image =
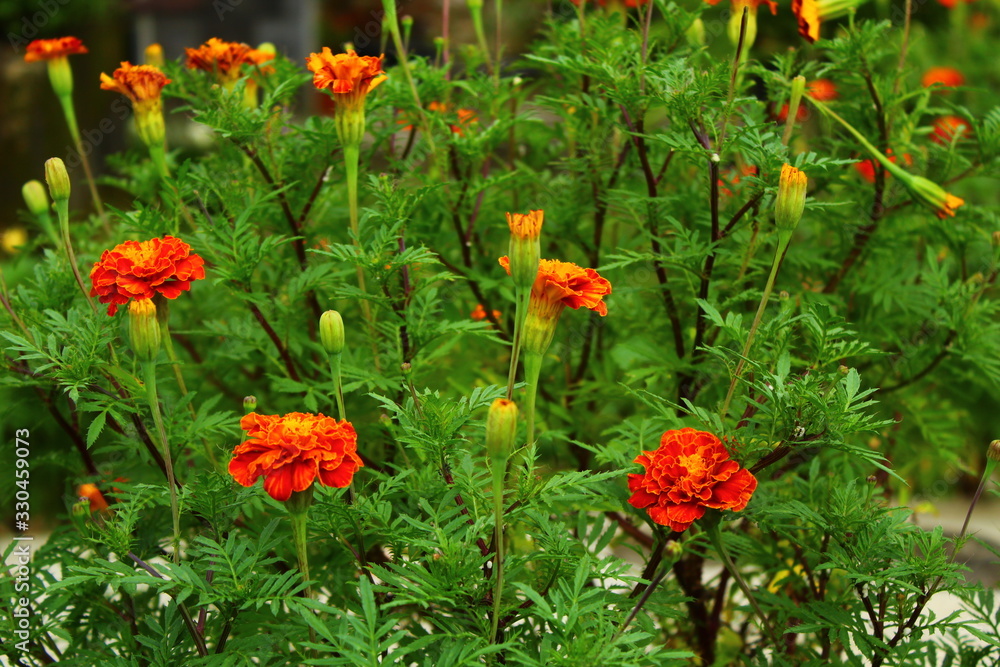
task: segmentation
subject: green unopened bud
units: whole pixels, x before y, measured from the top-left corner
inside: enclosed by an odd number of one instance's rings
[[[501,398],[495,400],[489,410],[486,426],[486,450],[492,460],[507,460],[513,448],[516,435],[518,411],[515,402]]]
[[[777,196],[775,204],[775,221],[779,231],[790,232],[796,228],[803,214],[808,180],[804,173],[788,164],[784,164],[781,172]]]
[[[277,56],[277,51],[276,47],[273,43],[269,42],[263,42],[257,46],[257,50],[264,53],[269,54],[273,57],[272,58]]]
[[[344,349],[345,343],[345,331],[343,321],[339,312],[334,310],[327,310],[321,315],[319,328],[321,343],[328,354],[333,355],[340,355]]]
[[[69,176],[64,163],[61,158],[50,158],[45,163],[45,178],[48,185],[50,194],[52,199],[57,202],[66,201],[70,198],[71,190],[71,186]]]
[[[257,407],[257,400],[256,396],[252,395],[248,395],[243,398],[243,405],[244,413],[248,414],[256,411]]]
[[[800,75],[793,78],[791,86],[786,122],[794,124],[798,116],[798,112],[806,87],[806,78]]]
[[[130,344],[135,355],[141,362],[151,362],[155,360],[160,348],[161,339],[160,328],[156,314],[156,307],[152,299],[139,299],[130,301],[128,312],[128,332]]]
[[[400,23],[404,30],[408,31],[412,28],[414,21],[413,17],[410,15],[403,15],[400,19]]]
[[[988,447],[987,456],[988,460],[995,462],[1000,462],[1000,440],[993,440]]]
[[[50,204],[45,188],[41,182],[37,180],[32,180],[25,183],[22,187],[22,194],[26,205],[30,212],[35,216],[44,216],[48,214]]]
[[[540,257],[540,243],[539,238],[544,218],[544,212],[540,210],[533,210],[526,214],[513,213],[507,213],[506,216],[510,231],[509,260],[509,268],[515,287],[521,290],[530,290],[537,277]]]
[[[693,47],[700,47],[705,45],[705,28],[704,23],[700,17],[695,19],[685,32],[685,36],[689,45]]]

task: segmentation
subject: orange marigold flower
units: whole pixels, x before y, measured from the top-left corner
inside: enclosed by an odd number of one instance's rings
[[[108,510],[109,505],[105,498],[97,486],[91,483],[78,485],[77,492],[77,497],[81,499],[89,499],[91,512]]]
[[[632,494],[629,503],[639,509],[645,509],[655,523],[669,527],[675,531],[684,531],[695,521],[703,516],[706,508],[737,511],[744,509],[757,486],[757,479],[747,470],[731,459],[725,445],[713,434],[689,428],[664,432],[660,445],[655,451],[642,453],[633,461],[645,467],[644,474],[628,474],[628,486]]]
[[[800,35],[811,43],[820,38],[820,26],[823,21],[847,14],[852,9],[864,3],[867,0],[792,0],[791,8],[796,17]]]
[[[923,87],[930,87],[939,84],[944,87],[952,88],[963,85],[965,81],[963,74],[955,68],[949,67],[931,67],[922,77],[921,82]]]
[[[92,282],[91,296],[98,296],[101,303],[109,304],[108,315],[114,316],[118,306],[128,303],[130,299],[148,299],[158,294],[170,299],[175,299],[184,291],[189,290],[191,281],[205,278],[204,261],[199,255],[190,252],[191,247],[179,239],[167,235],[163,237],[141,242],[131,240],[104,251],[99,261],[95,263],[90,275]]]
[[[334,55],[328,47],[323,47],[321,54],[313,53],[307,58],[307,67],[313,74],[313,83],[316,88],[330,91],[333,95],[336,103],[345,105],[350,108],[359,108],[363,105],[365,96],[387,78],[382,69],[382,57],[358,56],[354,50]]]
[[[345,420],[338,421],[325,415],[293,412],[283,416],[259,414],[252,412],[241,418],[240,427],[247,432],[248,440],[237,446],[227,469],[239,484],[248,487],[254,485],[259,477],[265,477],[264,489],[274,500],[287,501],[293,492],[301,492],[309,488],[318,476],[321,485],[343,488],[350,484],[354,474],[364,464],[357,453],[357,435],[351,423]]]
[[[133,65],[125,60],[112,76],[101,73],[101,89],[118,92],[128,97],[139,114],[144,110],[154,108],[161,103],[161,93],[164,86],[171,82],[160,69],[151,65]]]
[[[839,94],[835,83],[829,79],[821,78],[807,83],[807,93],[810,97],[819,101],[829,101],[836,100]]]
[[[603,316],[607,315],[607,307],[602,298],[611,293],[611,284],[593,269],[580,267],[573,263],[556,260],[541,259],[536,280],[532,287],[529,309],[535,304],[548,310],[556,309],[558,313],[566,306],[576,309],[584,307],[594,311]],[[510,273],[509,257],[503,256],[498,260],[501,266]]]
[[[185,52],[187,56],[186,66],[190,69],[198,69],[215,74],[218,79],[223,82],[233,82],[240,78],[242,65],[251,61],[249,55],[252,50],[250,46],[243,43],[229,42],[213,37],[197,48],[186,48]]]
[[[28,44],[24,58],[25,62],[32,62],[62,58],[71,55],[87,53],[89,51],[77,37],[68,36],[60,38],[35,40]]]
[[[487,319],[487,313],[482,303],[477,305],[470,315],[471,319],[475,321],[481,321]],[[499,320],[501,316],[501,311],[494,309],[492,312],[494,319]]]
[[[950,144],[956,136],[960,140],[969,136],[972,131],[971,125],[963,118],[951,115],[947,115],[936,118],[933,124],[933,132],[931,139],[933,142],[941,144]]]

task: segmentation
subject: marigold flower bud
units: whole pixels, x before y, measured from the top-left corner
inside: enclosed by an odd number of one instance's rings
[[[165,60],[162,46],[158,43],[153,43],[146,47],[145,52],[144,64],[161,68],[164,66]]]
[[[488,412],[486,427],[486,447],[488,455],[494,460],[506,460],[513,449],[516,436],[518,412],[516,404],[510,400],[499,398],[494,401]]]
[[[48,214],[50,205],[49,200],[44,187],[40,181],[36,180],[32,180],[25,183],[22,187],[22,195],[29,211],[35,216],[40,216]]]
[[[128,310],[128,332],[130,344],[135,355],[141,362],[152,362],[156,357],[160,349],[161,337],[159,324],[156,315],[156,307],[151,299],[131,300]]]
[[[544,212],[540,210],[533,210],[526,214],[513,213],[505,213],[510,230],[510,243],[509,248],[510,270],[515,286],[520,290],[530,290],[537,277],[540,257],[540,243],[539,238],[544,219]]]
[[[243,402],[243,406],[245,414],[248,414],[256,411],[257,405],[257,397],[253,395],[249,395],[244,397]]]
[[[343,321],[339,312],[334,310],[327,310],[321,315],[319,328],[321,342],[324,348],[329,355],[340,355],[344,349],[345,343],[345,331]]]
[[[730,40],[734,47],[739,45],[740,34],[742,26],[743,8],[737,8],[734,2],[734,10],[731,12],[728,24],[728,35]],[[747,21],[743,45],[744,52],[754,45],[757,32],[757,9],[747,6]]]
[[[689,45],[695,47],[705,46],[705,28],[704,23],[700,17],[695,19],[685,32],[685,36]]]
[[[786,163],[782,168],[777,196],[775,204],[775,222],[780,231],[791,232],[796,228],[803,214],[808,180],[804,173]]]
[[[71,186],[69,176],[64,163],[61,158],[50,158],[45,163],[45,177],[52,199],[57,202],[62,201],[66,201],[70,198],[71,190]]]
[[[790,90],[790,96],[787,109],[786,123],[793,123],[799,119],[799,109],[806,86],[806,78],[800,75],[793,78]]]
[[[996,462],[1000,462],[1000,440],[992,440],[988,447],[987,454],[987,458],[991,461]]]

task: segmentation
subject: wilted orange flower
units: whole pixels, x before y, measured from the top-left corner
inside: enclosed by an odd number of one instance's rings
[[[487,314],[483,304],[478,304],[474,310],[470,315],[471,319],[475,321],[481,321],[487,319]],[[494,319],[499,320],[501,316],[501,311],[494,309],[492,312]]]
[[[965,81],[964,77],[960,71],[951,67],[931,67],[922,77],[921,82],[924,87],[930,87],[936,84],[949,88],[956,87],[963,85]]]
[[[737,511],[744,509],[757,486],[757,479],[747,470],[731,459],[725,446],[714,434],[689,428],[664,432],[660,445],[655,451],[642,453],[633,461],[645,467],[644,474],[628,474],[628,486],[632,494],[629,503],[638,509],[645,509],[655,523],[669,527],[675,531],[684,531],[695,521],[704,515],[706,508]]]
[[[24,58],[25,62],[32,62],[62,58],[71,55],[87,53],[89,51],[78,38],[69,36],[60,38],[35,40],[28,44]]]
[[[95,484],[89,483],[78,485],[77,492],[77,497],[81,499],[85,499],[89,500],[90,504],[89,508],[91,512],[108,510],[109,505],[98,487]]]
[[[945,144],[951,143],[956,136],[961,140],[971,134],[972,129],[969,123],[963,118],[951,115],[947,115],[936,118],[933,124],[934,130],[931,139],[934,143]]]
[[[345,420],[338,421],[325,415],[293,412],[283,416],[258,414],[252,412],[242,417],[240,425],[250,438],[236,447],[228,468],[230,473],[239,484],[248,487],[254,485],[259,477],[265,477],[264,489],[274,500],[287,501],[293,492],[301,492],[309,488],[318,476],[321,485],[343,488],[351,484],[354,473],[364,464],[357,453],[357,435],[351,423]]]
[[[363,106],[365,96],[387,78],[382,69],[382,57],[358,56],[354,50],[334,55],[328,47],[324,47],[321,53],[312,53],[307,59],[307,67],[313,74],[313,82],[315,87],[321,90],[329,90],[334,96],[335,102],[353,109]]]
[[[234,82],[240,78],[243,64],[256,62],[249,57],[252,49],[249,45],[243,43],[229,42],[213,37],[197,48],[186,48],[185,52],[187,56],[186,66],[190,69],[198,69],[215,74],[221,82]]]
[[[594,311],[603,316],[607,315],[607,307],[602,298],[611,293],[611,284],[593,269],[580,267],[573,263],[556,260],[541,259],[539,263],[538,275],[532,287],[528,310],[540,309],[546,311],[550,317],[553,311],[556,315],[566,306],[576,309],[584,307]],[[500,265],[510,274],[509,258],[505,255],[499,259]]]
[[[854,163],[854,167],[864,180],[870,183],[875,183],[875,168],[873,160],[866,159],[859,162]],[[912,165],[912,156],[908,153],[903,153],[903,163],[908,166]],[[890,149],[885,153],[891,163],[897,163],[897,157],[893,155],[892,150]],[[890,172],[886,172],[886,178],[892,177]]]
[[[104,251],[99,261],[95,263],[90,275],[92,282],[91,296],[98,296],[100,302],[109,304],[108,315],[114,316],[118,306],[126,304],[131,299],[148,299],[158,294],[170,299],[176,299],[182,292],[190,289],[190,281],[205,278],[204,261],[199,255],[190,252],[191,247],[179,239],[167,235],[163,237],[141,242],[131,240]]]
[[[121,67],[115,70],[112,77],[102,72],[101,77],[101,89],[118,92],[128,97],[131,101],[137,113],[142,113],[147,110],[155,108],[161,104],[161,93],[164,86],[171,82],[161,70],[151,65],[133,65],[126,61],[121,63]]]

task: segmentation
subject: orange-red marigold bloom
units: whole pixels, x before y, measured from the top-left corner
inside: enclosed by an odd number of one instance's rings
[[[240,424],[249,439],[236,447],[228,468],[230,473],[239,484],[248,487],[253,485],[261,475],[265,478],[264,489],[274,500],[287,501],[293,492],[301,492],[309,488],[317,477],[322,485],[343,488],[350,484],[354,474],[364,464],[357,453],[357,435],[351,423],[345,420],[338,421],[325,415],[293,412],[283,416],[258,414],[252,412],[242,418]]]
[[[963,74],[955,68],[949,67],[931,67],[922,77],[921,82],[923,87],[930,87],[936,84],[946,87],[957,87],[963,85],[965,81]]]
[[[112,77],[104,73],[101,74],[101,89],[118,92],[128,97],[139,112],[151,103],[158,103],[164,86],[171,82],[160,69],[151,65],[133,65],[125,60],[114,72]]]
[[[190,252],[191,247],[179,239],[167,235],[163,237],[141,242],[131,240],[104,251],[99,261],[95,263],[90,275],[92,282],[91,296],[98,296],[101,303],[109,304],[108,315],[114,316],[118,306],[128,303],[130,299],[147,299],[159,294],[170,299],[176,299],[182,292],[190,289],[190,281],[205,278],[204,261],[199,255]]]
[[[90,504],[89,508],[91,512],[108,510],[109,505],[104,496],[96,484],[86,483],[77,486],[77,497],[81,499],[88,499]]]
[[[307,67],[313,74],[313,82],[315,87],[321,90],[328,90],[333,93],[336,102],[345,104],[349,107],[356,108],[361,106],[366,95],[387,78],[382,69],[382,57],[358,56],[354,50],[334,55],[329,47],[323,47],[321,54],[313,53],[307,57]]]
[[[243,43],[229,42],[213,37],[197,48],[186,48],[185,52],[187,56],[186,64],[188,68],[201,70],[213,73],[223,82],[232,82],[240,78],[242,66],[246,64],[257,64],[262,56],[248,45]]]
[[[973,132],[970,124],[963,118],[951,115],[947,115],[936,118],[933,124],[933,133],[930,140],[940,144],[948,144],[957,136],[959,140],[965,138]]]
[[[628,502],[635,507],[646,510],[653,521],[677,531],[684,531],[695,521],[703,516],[706,508],[737,511],[744,509],[757,486],[757,479],[747,470],[731,459],[723,443],[713,434],[689,428],[664,432],[660,445],[655,451],[642,453],[633,461],[645,467],[644,474],[628,474],[629,489],[633,494]]]
[[[573,263],[558,260],[540,259],[538,273],[531,290],[530,303],[561,309],[564,305],[576,309],[584,307],[594,311],[603,316],[607,315],[607,306],[602,299],[611,292],[611,284],[593,269],[580,267]],[[501,266],[510,273],[509,257],[503,256],[498,260]]]
[[[25,62],[33,62],[45,60],[52,60],[70,55],[87,53],[89,51],[77,37],[68,36],[60,38],[35,40],[28,44],[24,58]]]

